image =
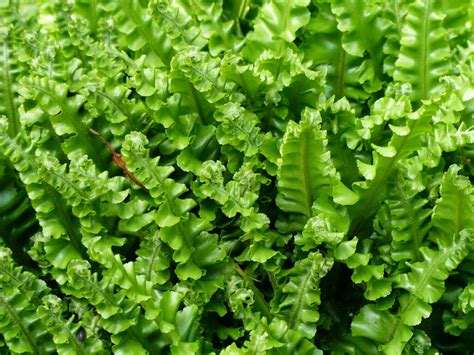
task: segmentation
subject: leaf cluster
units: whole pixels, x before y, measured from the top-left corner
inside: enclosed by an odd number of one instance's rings
[[[10,0],[0,2],[0,353],[119,354],[413,354],[462,353],[473,350],[474,322],[474,190],[472,186],[474,150],[473,3],[460,0],[96,0]]]

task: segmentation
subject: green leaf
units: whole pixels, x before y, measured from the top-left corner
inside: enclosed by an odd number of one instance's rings
[[[394,79],[398,81],[409,83],[412,85],[411,100],[418,101],[426,99],[433,95],[441,93],[443,89],[443,85],[439,79],[453,70],[449,58],[451,57],[445,29],[443,28],[442,23],[445,16],[443,13],[441,0],[429,0],[425,1],[417,0],[409,6],[400,41],[401,45],[399,57],[395,64],[396,68],[394,74]]]
[[[160,241],[158,232],[148,234],[141,243],[139,249],[135,252],[138,256],[134,264],[135,273],[144,276],[146,281],[150,282],[154,285],[163,285],[169,280],[170,274],[169,270],[170,262],[170,258],[162,242]]]
[[[174,250],[173,258],[178,264],[176,271],[179,278],[183,280],[192,279],[196,280],[202,277],[206,272],[206,267],[223,260],[225,256],[225,251],[217,245],[218,241],[217,235],[210,234],[206,232],[211,226],[208,221],[198,218],[192,214],[188,214],[186,218],[176,225],[168,227],[163,227],[160,232],[160,238]]]
[[[0,66],[3,70],[0,70],[0,92],[3,99],[0,103],[0,115],[5,115],[8,120],[8,134],[12,137],[16,135],[19,131],[20,123],[18,109],[18,99],[17,88],[14,84],[18,74],[20,63],[16,62],[13,57],[14,53],[14,46],[19,45],[15,39],[15,35],[18,30],[2,24],[0,26]],[[9,23],[15,20],[14,11],[8,11],[12,16],[6,16],[6,22]]]
[[[375,305],[370,304],[363,307],[358,315],[354,319],[351,326],[352,334],[355,336],[363,336],[382,344],[388,343],[392,338],[398,344],[398,346],[389,345],[382,348],[386,351],[393,351],[390,353],[401,353],[404,345],[412,337],[412,332],[409,327],[403,324],[399,326],[399,320],[388,312],[378,310]]]
[[[343,33],[342,38],[342,46],[346,52],[354,56],[362,57],[367,50],[371,58],[374,62],[376,71],[380,72],[381,59],[382,59],[381,45],[386,27],[385,19],[380,15],[381,9],[376,2],[366,2],[358,0],[335,0],[332,5],[332,11],[337,16],[338,24],[338,29]]]
[[[320,198],[322,199],[317,200],[313,206],[313,212],[314,216],[309,219],[305,225],[302,234],[295,237],[295,244],[302,245],[303,250],[309,250],[324,243],[327,246],[332,248],[337,246],[343,240],[344,236],[348,229],[350,221],[346,209],[342,206],[336,206],[326,199]]]
[[[171,44],[164,31],[158,27],[150,13],[144,8],[139,0],[133,0],[131,1],[125,1],[115,4],[118,10],[116,16],[118,21],[117,26],[121,34],[120,38],[123,45],[124,46],[135,52],[146,54],[148,63],[158,63],[164,66],[169,66],[173,50]]]
[[[194,0],[46,1],[0,0],[0,353],[129,354],[402,354],[469,353],[474,323],[473,181],[474,135],[473,7],[469,0]]]
[[[69,294],[76,296],[74,297],[85,298],[91,304],[95,306],[100,317],[100,325],[108,332],[112,334],[111,340],[114,344],[114,349],[118,352],[123,351],[120,349],[127,349],[131,346],[136,352],[140,353],[145,352],[148,345],[145,339],[151,330],[152,333],[158,327],[154,324],[150,323],[145,326],[146,322],[137,303],[126,298],[123,292],[114,293],[114,285],[106,277],[99,281],[97,273],[91,274],[90,270],[90,266],[87,262],[77,260],[70,263],[68,267],[68,276],[70,281],[69,285],[74,285],[74,287],[69,286],[64,290]],[[137,333],[138,328],[141,328],[143,332]]]
[[[400,178],[392,190],[393,194],[386,202],[390,212],[391,224],[391,234],[392,238],[391,247],[391,255],[393,259],[397,261],[404,260],[415,260],[419,254],[419,250],[430,227],[428,223],[428,219],[431,214],[431,209],[427,208],[428,200],[420,197],[417,192],[417,188],[411,186],[411,182]]]
[[[80,114],[80,110],[84,102],[84,98],[80,95],[73,95],[68,98],[68,85],[46,78],[32,77],[23,79],[21,94],[25,99],[34,99],[39,107],[46,113],[57,136],[71,136],[63,148],[68,157],[72,160],[84,154],[88,155],[102,169],[105,165],[103,158],[98,153],[98,142],[89,132]]]
[[[53,340],[58,351],[65,354],[78,354],[83,355],[90,351],[93,352],[102,352],[104,345],[97,335],[88,333],[84,342],[80,341],[77,335],[82,324],[73,322],[73,317],[66,319],[64,314],[66,308],[64,302],[56,296],[52,295],[43,296],[42,303],[37,310],[43,323],[51,334],[53,334]]]
[[[330,160],[330,152],[327,148],[326,132],[320,128],[321,118],[318,111],[307,108],[303,113],[303,118],[299,124],[290,121],[286,131],[281,149],[281,158],[277,176],[278,186],[278,194],[276,200],[278,207],[285,212],[295,213],[303,215],[307,218],[311,218],[313,202],[319,197],[327,195],[332,196],[339,202],[354,203],[353,192],[343,186],[339,179],[339,175]]]
[[[194,47],[190,47],[182,50],[174,56],[171,64],[173,70],[185,76],[188,81],[192,84],[192,90],[202,93],[208,102],[213,104],[219,101],[225,97],[227,89],[224,82],[220,78],[220,73],[219,69],[221,64],[219,59],[211,57],[207,52],[200,51]],[[205,120],[201,111],[200,115],[202,120]]]
[[[395,65],[400,49],[400,38],[409,1],[401,0],[391,0],[385,2],[384,11],[384,17],[386,18],[388,27],[386,34],[386,41],[384,44],[384,54],[386,55],[384,59],[384,71],[393,77],[393,73],[395,69]]]
[[[249,216],[254,212],[253,205],[258,200],[260,187],[262,183],[266,183],[269,181],[261,174],[257,173],[253,170],[255,165],[254,161],[249,161],[243,163],[238,171],[234,174],[233,179],[226,184],[225,187],[228,197],[228,199],[222,208],[223,213],[229,217],[233,217],[238,213],[245,217]]]
[[[210,125],[206,126],[198,125],[195,129],[193,136],[191,138],[190,144],[183,150],[179,153],[177,160],[177,164],[183,171],[189,171],[198,176],[200,175],[200,170],[203,163],[208,160],[212,160],[216,152],[215,127]]]
[[[357,100],[365,100],[369,96],[367,90],[374,91],[380,89],[381,81],[377,78],[379,70],[372,61],[349,54],[343,47],[343,33],[338,30],[338,20],[343,24],[346,20],[336,16],[332,11],[331,4],[318,4],[318,14],[312,17],[306,28],[305,39],[301,47],[305,54],[305,58],[313,62],[327,72],[327,87],[336,100],[346,97]],[[356,24],[362,18],[362,22],[368,19],[368,24],[363,24],[371,26],[378,9],[370,10],[370,14],[366,17],[358,12],[344,10],[341,1],[339,5],[333,4],[334,8],[340,8],[336,10],[344,17],[354,15]],[[344,33],[344,39],[348,36],[358,40],[356,27],[352,27],[349,33]],[[375,31],[369,34],[369,38],[378,36],[379,32]],[[364,11],[365,4],[357,4],[357,9]],[[380,48],[370,46],[376,51],[380,53]],[[377,58],[381,54],[376,54]]]
[[[334,261],[330,258],[324,258],[322,254],[318,253],[310,253],[308,257],[297,262],[293,268],[282,273],[286,276],[282,281],[280,294],[271,301],[277,311],[287,322],[290,328],[297,330],[304,336],[310,339],[314,337],[316,330],[316,323],[319,318],[319,314],[316,309],[321,302],[320,297],[319,282],[327,273],[332,267]]]
[[[88,248],[88,252],[92,259],[106,265],[110,265],[110,258],[113,256],[112,247],[122,245],[126,241],[122,238],[109,236],[105,236],[108,232],[103,218],[97,215],[94,209],[94,201],[99,198],[104,201],[117,201],[117,195],[119,196],[118,201],[120,202],[127,196],[128,192],[120,193],[121,185],[119,181],[113,179],[109,179],[106,173],[98,174],[94,164],[90,160],[83,156],[70,164],[69,168],[69,172],[66,172],[66,165],[60,165],[58,161],[53,157],[46,155],[41,158],[42,167],[38,170],[41,178],[61,194],[66,202],[71,208],[72,212],[79,221],[80,225],[79,230],[81,232],[80,241],[77,240],[73,242],[80,244],[76,248],[80,250],[82,244]],[[87,183],[87,181],[95,183]],[[88,260],[88,257],[83,258]]]
[[[335,248],[334,253],[334,258],[338,260],[344,260],[348,258],[354,254],[355,252],[358,240],[357,238],[353,238],[352,240],[343,242],[341,243]]]
[[[182,199],[178,198],[187,190],[186,185],[176,182],[168,177],[175,169],[171,166],[157,166],[161,157],[149,158],[148,140],[144,135],[138,132],[132,132],[126,136],[122,151],[127,166],[137,179],[148,189],[150,194],[159,208],[156,217],[156,221],[159,226],[165,227],[172,226],[178,223],[183,216],[197,204],[193,199]]]
[[[261,48],[267,48],[271,47],[280,40],[291,42],[295,40],[297,30],[307,24],[310,18],[310,13],[307,7],[310,1],[308,0],[272,0],[261,7],[254,28],[254,32],[249,35],[246,45],[246,53],[249,58],[255,58],[255,54],[260,52]]]
[[[378,154],[376,151],[372,152],[373,160],[373,164],[368,165],[364,162],[358,163],[359,168],[368,180],[361,182],[354,183],[356,193],[358,193],[360,197],[359,201],[349,208],[352,219],[352,224],[349,232],[349,236],[353,236],[363,229],[365,221],[377,210],[380,203],[386,195],[386,188],[390,182],[397,176],[393,173],[397,167],[397,163],[409,157],[419,150],[421,142],[420,137],[432,131],[432,127],[429,122],[432,114],[437,111],[437,104],[424,106],[409,115],[409,119],[407,119],[405,125],[409,129],[409,134],[404,136],[393,134],[387,146],[382,148],[383,151],[387,151],[391,154]],[[437,153],[431,151],[427,154],[430,158]]]
[[[472,186],[467,177],[458,175],[460,167],[453,165],[449,169],[444,175],[440,190],[440,197],[437,201],[433,211],[432,222],[432,228],[429,235],[429,238],[444,247],[450,246],[453,242],[453,237],[459,234],[461,230],[474,228],[474,222],[472,216],[474,213],[474,194]]]
[[[229,144],[238,150],[243,152],[247,156],[255,155],[258,151],[259,147],[262,143],[262,138],[259,134],[259,130],[257,126],[259,122],[258,117],[254,114],[245,110],[241,105],[237,103],[230,102],[221,106],[214,114],[214,118],[221,123],[218,127],[216,133],[216,137],[221,145]]]
[[[32,353],[45,354],[55,350],[51,335],[41,321],[40,315],[35,311],[39,304],[39,298],[51,292],[44,281],[39,279],[33,274],[27,271],[23,271],[21,267],[14,265],[10,250],[0,246],[0,287],[2,290],[0,297],[0,329],[4,340],[11,352],[21,353],[28,352]]]

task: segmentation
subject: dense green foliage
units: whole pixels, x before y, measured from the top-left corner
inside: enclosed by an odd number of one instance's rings
[[[324,352],[362,354],[404,354],[465,353],[474,350],[474,190],[472,186],[474,150],[474,6],[470,0],[36,0],[0,0],[0,353],[119,354],[320,354]]]

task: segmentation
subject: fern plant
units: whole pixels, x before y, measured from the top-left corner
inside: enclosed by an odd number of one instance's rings
[[[474,191],[472,187],[474,150],[473,6],[469,1],[425,0],[216,0],[72,0],[0,1],[0,353],[116,354],[409,354],[464,353],[471,351],[474,332]]]

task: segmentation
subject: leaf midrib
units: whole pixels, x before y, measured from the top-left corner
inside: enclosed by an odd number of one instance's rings
[[[309,163],[308,159],[309,155],[309,132],[303,131],[301,134],[301,139],[302,143],[301,148],[301,161],[303,180],[303,184],[304,192],[306,197],[305,206],[305,214],[309,219],[311,216],[311,211],[313,199],[311,187],[311,183]]]
[[[419,73],[420,75],[420,83],[421,99],[426,99],[428,95],[427,70],[428,70],[427,66],[428,44],[428,36],[429,18],[431,7],[431,0],[426,0],[425,3],[423,21],[421,33],[421,44],[420,48],[421,54],[421,60]]]
[[[8,40],[5,38],[3,48],[3,55],[4,69],[3,67],[5,82],[5,92],[8,120],[9,124],[8,128],[8,132],[11,137],[14,137],[18,133],[20,125],[18,118],[17,111],[14,102],[13,98],[13,94],[11,86],[12,84],[10,75],[9,54]]]
[[[314,263],[314,259],[309,266],[309,271],[307,271],[305,276],[304,276],[301,288],[298,291],[297,299],[294,305],[290,320],[290,328],[294,328],[298,319],[299,319],[299,315],[302,308],[303,300],[304,295],[308,294],[307,290],[309,281],[314,273],[313,271]]]

